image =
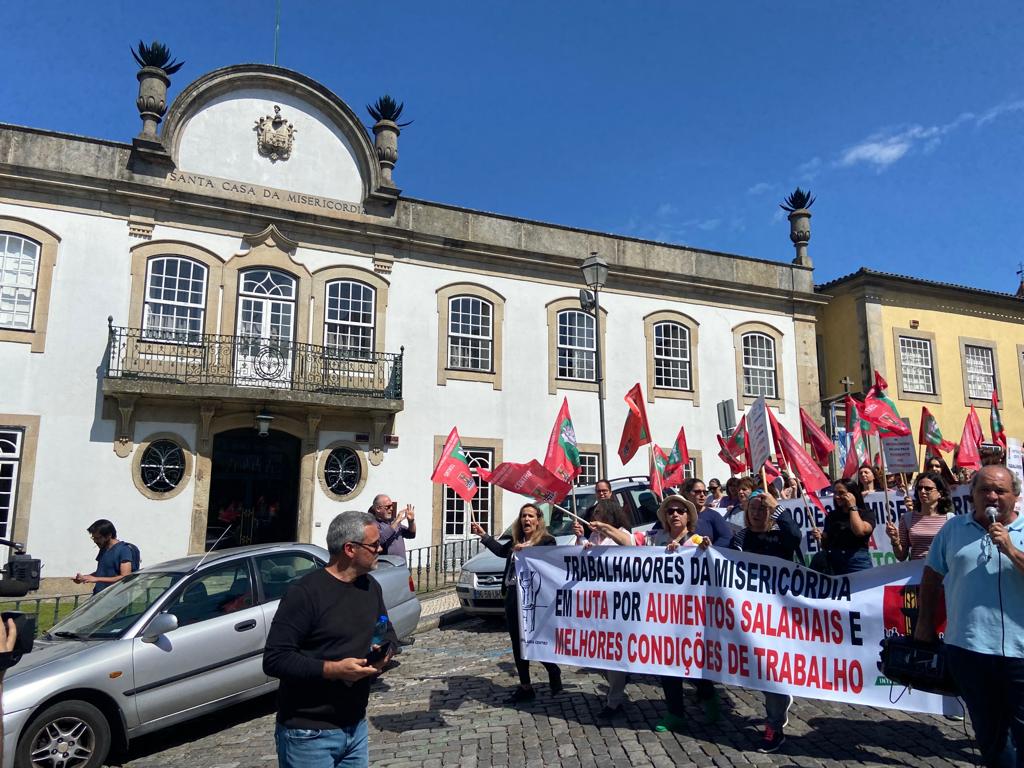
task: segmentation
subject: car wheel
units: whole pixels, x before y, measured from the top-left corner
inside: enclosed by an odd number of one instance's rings
[[[16,768],[99,768],[107,757],[111,743],[111,729],[103,713],[93,705],[84,701],[68,701],[55,704],[40,712],[27,726],[18,744],[15,762]]]

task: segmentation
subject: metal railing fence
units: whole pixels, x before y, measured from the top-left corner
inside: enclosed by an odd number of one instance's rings
[[[479,552],[482,545],[477,537],[469,539],[448,542],[441,544],[407,550],[407,562],[417,593],[423,593],[453,585],[457,582],[463,564]]]

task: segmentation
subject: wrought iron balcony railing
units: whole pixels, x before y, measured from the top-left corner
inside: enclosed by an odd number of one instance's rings
[[[140,380],[182,384],[274,388],[313,393],[347,395],[397,400],[402,398],[402,362],[404,353],[380,353],[319,346],[283,340],[254,337],[170,332],[110,326],[109,350],[105,374],[107,378]]]

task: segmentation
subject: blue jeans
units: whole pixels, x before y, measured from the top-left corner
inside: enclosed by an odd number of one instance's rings
[[[364,719],[358,723],[347,728],[318,730],[308,729],[289,729],[277,722],[275,728],[275,739],[280,768],[367,768],[369,764],[368,753],[368,722]]]
[[[1024,765],[1024,659],[977,653],[954,645],[946,645],[947,661],[969,712],[977,743],[985,764],[990,768],[1019,768]]]
[[[848,550],[837,550],[827,550],[828,561],[834,575],[842,575],[872,568],[872,561],[868,549]]]

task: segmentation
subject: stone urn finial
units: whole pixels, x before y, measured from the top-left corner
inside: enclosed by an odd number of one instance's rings
[[[385,94],[372,105],[367,105],[367,110],[372,118],[376,121],[372,128],[375,138],[375,148],[381,168],[385,186],[394,187],[393,170],[398,158],[397,142],[402,128],[410,125],[412,121],[402,123],[398,123],[404,108],[404,103],[398,103],[389,95]]]
[[[810,219],[812,214],[809,210],[815,200],[809,190],[805,192],[797,186],[795,191],[787,196],[780,208],[788,212],[788,218],[790,222],[790,238],[796,250],[796,256],[793,263],[800,266],[814,267],[807,251],[807,246],[810,239]]]
[[[166,97],[170,81],[169,76],[177,72],[185,63],[172,60],[170,49],[165,45],[157,41],[147,45],[140,40],[137,51],[132,49],[132,54],[140,68],[136,75],[140,85],[136,104],[144,125],[138,138],[154,142],[158,141],[156,129],[167,109]]]

